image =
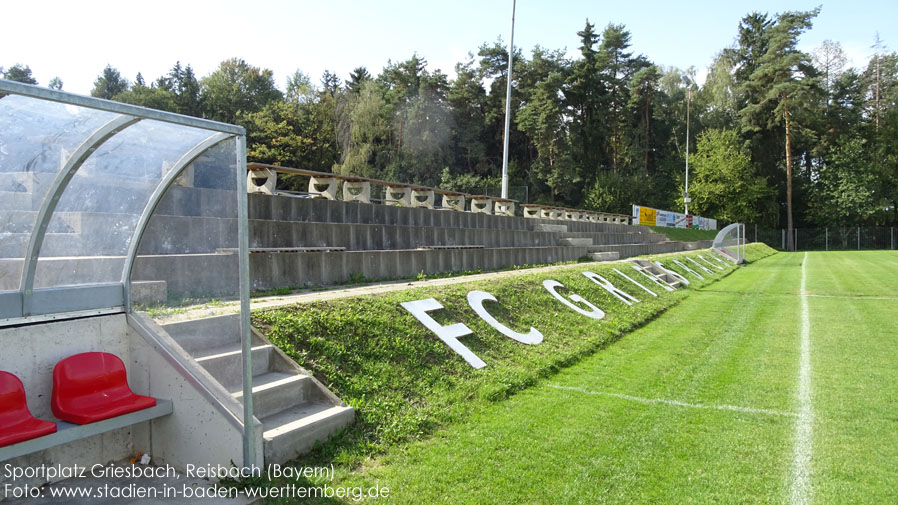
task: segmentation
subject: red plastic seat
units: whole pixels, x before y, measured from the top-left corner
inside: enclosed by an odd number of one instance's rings
[[[151,407],[156,404],[156,399],[135,394],[128,385],[126,370],[122,360],[113,354],[100,352],[89,352],[71,356],[62,360],[54,367],[51,405],[54,415],[62,420],[81,425],[95,422]]]
[[[0,371],[0,447],[6,446],[40,437],[57,431],[56,423],[40,420],[32,416],[27,406],[24,386],[20,379],[12,373]]]

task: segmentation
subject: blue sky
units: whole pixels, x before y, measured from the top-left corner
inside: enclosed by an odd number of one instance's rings
[[[165,72],[178,60],[192,65],[200,77],[212,72],[223,59],[238,56],[252,64],[274,70],[278,85],[283,88],[286,76],[298,68],[317,81],[326,68],[345,78],[355,66],[365,66],[375,75],[389,60],[402,61],[416,52],[427,59],[430,69],[439,68],[453,76],[452,67],[485,42],[509,38],[511,0],[461,0],[437,2],[421,0],[340,1],[231,1],[204,2],[184,0],[178,3],[123,1],[30,1],[6,0],[1,3],[5,21],[0,34],[0,66],[28,63],[41,85],[57,74],[64,80],[64,90],[88,94],[96,77],[108,62],[130,80],[140,71],[149,82]],[[752,11],[775,13],[790,10],[808,10],[821,5],[821,1],[795,0],[738,2],[718,1],[646,1],[518,0],[514,43],[528,52],[537,44],[550,49],[566,49],[573,57],[580,43],[576,35],[587,18],[601,29],[610,22],[624,24],[632,34],[632,49],[660,65],[684,68],[695,66],[701,77],[717,51],[734,42],[740,17]],[[841,43],[854,66],[866,65],[876,32],[891,51],[898,49],[898,2],[881,0],[825,2],[812,30],[802,37],[801,48],[810,52],[827,38]]]

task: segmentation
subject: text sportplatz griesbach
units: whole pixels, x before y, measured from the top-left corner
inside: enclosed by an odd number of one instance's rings
[[[51,482],[68,479],[84,479],[89,478],[104,479],[178,478],[182,476],[175,468],[169,465],[153,466],[108,464],[82,465],[75,464],[71,466],[55,465],[20,466],[8,463],[3,466],[2,476],[13,481],[25,479],[39,479]],[[273,464],[264,467],[249,467],[243,468],[234,466],[186,464],[183,475],[187,478],[217,480],[228,479],[237,481],[252,478],[282,479],[286,480],[317,479],[333,480],[335,466],[315,467],[296,467]]]

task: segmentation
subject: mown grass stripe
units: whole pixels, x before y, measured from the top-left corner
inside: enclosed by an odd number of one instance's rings
[[[645,398],[625,394],[599,391],[591,391],[583,388],[553,384],[549,384],[548,387],[559,389],[579,392],[584,394],[611,397],[646,404],[660,404],[688,408],[733,411],[744,413],[779,416],[798,417],[796,413],[731,405],[707,404],[702,404],[659,398]]]
[[[802,261],[801,291],[801,319],[800,356],[798,386],[798,397],[799,403],[798,416],[796,420],[793,465],[793,477],[791,503],[795,505],[805,505],[811,502],[811,486],[810,477],[813,442],[812,436],[813,410],[811,396],[810,325],[808,299],[806,287],[807,276],[806,269],[808,255],[806,251]]]

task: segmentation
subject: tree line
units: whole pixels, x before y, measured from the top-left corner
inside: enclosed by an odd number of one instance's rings
[[[746,15],[739,24],[734,43],[718,52],[702,85],[695,83],[695,69],[666,68],[631,50],[631,35],[624,25],[610,24],[600,30],[588,20],[580,32],[579,56],[568,59],[564,51],[535,47],[528,56],[515,47],[512,88],[509,169],[511,187],[527,187],[529,201],[629,214],[631,204],[681,210],[684,204],[687,113],[689,108],[691,212],[725,221],[751,222],[773,227],[827,225],[898,225],[898,56],[877,40],[866,68],[850,68],[839,42],[826,41],[809,55],[797,48],[799,36],[811,28],[817,11]],[[501,40],[484,44],[455,66],[455,79],[429,67],[425,58],[416,54],[403,62],[390,62],[376,75],[359,66],[344,80],[327,70],[317,84],[298,69],[280,90],[271,72],[234,57],[206,76],[198,79],[190,65],[175,64],[168,73],[148,83],[140,73],[131,83],[110,65],[97,77],[91,95],[245,126],[248,138],[248,158],[253,161],[478,192],[485,187],[498,188],[502,161],[508,52]],[[28,66],[16,65],[3,72],[4,78],[35,83]],[[63,82],[56,77],[49,85],[60,89]],[[284,185],[300,184],[287,177]]]

